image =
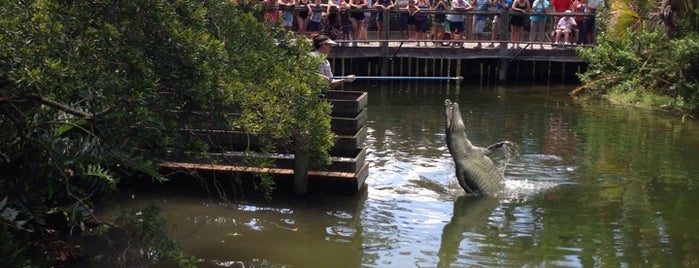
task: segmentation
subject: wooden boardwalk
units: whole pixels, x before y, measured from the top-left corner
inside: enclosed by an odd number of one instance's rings
[[[235,177],[250,184],[259,174],[268,174],[274,178],[275,186],[286,191],[292,187],[294,194],[307,194],[309,188],[317,192],[330,192],[355,194],[361,190],[369,173],[369,163],[366,159],[366,149],[364,144],[367,134],[366,120],[367,114],[368,93],[360,91],[327,90],[325,94],[325,99],[332,104],[331,130],[335,133],[335,144],[330,153],[330,164],[315,170],[307,170],[308,164],[303,170],[297,169],[297,161],[309,161],[302,156],[297,160],[293,148],[279,146],[276,152],[271,154],[260,153],[265,146],[255,134],[231,130],[209,129],[186,129],[209,144],[209,152],[201,155],[173,154],[165,161],[160,163],[161,172],[166,175],[176,176],[181,175],[196,175],[210,179]],[[254,160],[268,160],[272,163],[270,167],[260,167],[249,164],[249,162],[258,163]],[[301,172],[303,178],[296,177],[294,172]]]
[[[446,46],[429,41],[425,47],[424,41],[419,42],[421,46],[417,46],[418,42],[413,40],[373,40],[357,42],[338,40],[339,45],[335,47],[329,57],[334,58],[407,58],[430,59],[503,59],[512,61],[516,60],[582,63],[586,62],[577,55],[577,50],[586,47],[573,45],[563,46],[555,46],[550,43],[531,43],[527,42],[519,44],[519,48],[514,44],[503,42],[500,48],[501,43],[496,41],[493,47],[487,47],[494,43],[488,40],[480,42],[474,41],[463,41],[457,42],[461,47],[455,47],[451,45]]]

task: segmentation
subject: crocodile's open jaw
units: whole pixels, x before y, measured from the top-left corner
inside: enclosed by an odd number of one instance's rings
[[[449,99],[446,99],[444,103],[445,105],[446,125],[447,132],[448,131],[450,131],[452,126],[453,112],[454,109],[453,104]]]

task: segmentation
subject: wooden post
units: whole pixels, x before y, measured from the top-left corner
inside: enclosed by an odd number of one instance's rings
[[[304,148],[303,143],[303,138],[299,137],[295,137],[294,146],[294,162],[293,167],[294,171],[293,188],[294,194],[299,195],[303,195],[307,194],[308,176],[309,163],[310,159],[310,155],[308,151]]]
[[[507,73],[509,65],[508,52],[509,28],[508,30],[510,16],[508,11],[504,10],[501,10],[499,16],[498,21],[499,37],[498,35],[499,43],[499,48],[500,64],[498,76],[499,81],[506,81],[508,78],[508,73]]]
[[[382,53],[384,56],[382,60],[382,66],[380,76],[388,76],[388,71],[389,57],[391,57],[389,46],[388,42],[381,42],[380,46]],[[390,29],[390,14],[387,10],[383,10],[382,13],[383,18],[382,22],[382,26],[383,30],[381,38],[387,40],[389,35],[388,33]]]

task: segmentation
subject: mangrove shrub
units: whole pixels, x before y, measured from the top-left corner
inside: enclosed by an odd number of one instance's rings
[[[156,166],[174,152],[197,153],[207,151],[207,144],[187,129],[233,129],[256,133],[275,141],[269,146],[287,146],[295,135],[304,134],[303,146],[320,164],[328,160],[327,150],[332,146],[333,135],[329,128],[329,104],[317,98],[326,85],[313,71],[317,69],[320,60],[308,56],[309,46],[306,42],[294,42],[288,33],[265,26],[255,14],[259,14],[258,2],[241,5],[224,1],[142,0],[128,1],[108,1],[0,0],[0,145],[0,237],[1,265],[49,264],[58,261],[67,261],[80,255],[71,238],[113,226],[93,215],[95,204],[109,196],[123,180],[163,180]],[[163,257],[177,254],[152,254]]]
[[[699,110],[699,30],[699,7],[695,1],[669,0],[645,0],[639,1],[618,0],[610,2],[610,10],[601,16],[602,28],[597,47],[580,49],[580,55],[589,62],[587,71],[578,75],[591,95],[603,96],[620,103],[628,103],[677,111],[691,115],[697,114]]]

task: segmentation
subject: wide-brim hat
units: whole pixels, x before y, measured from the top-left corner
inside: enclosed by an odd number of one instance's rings
[[[320,44],[328,44],[332,46],[337,46],[335,45],[339,44],[331,39],[328,39],[324,41]]]

